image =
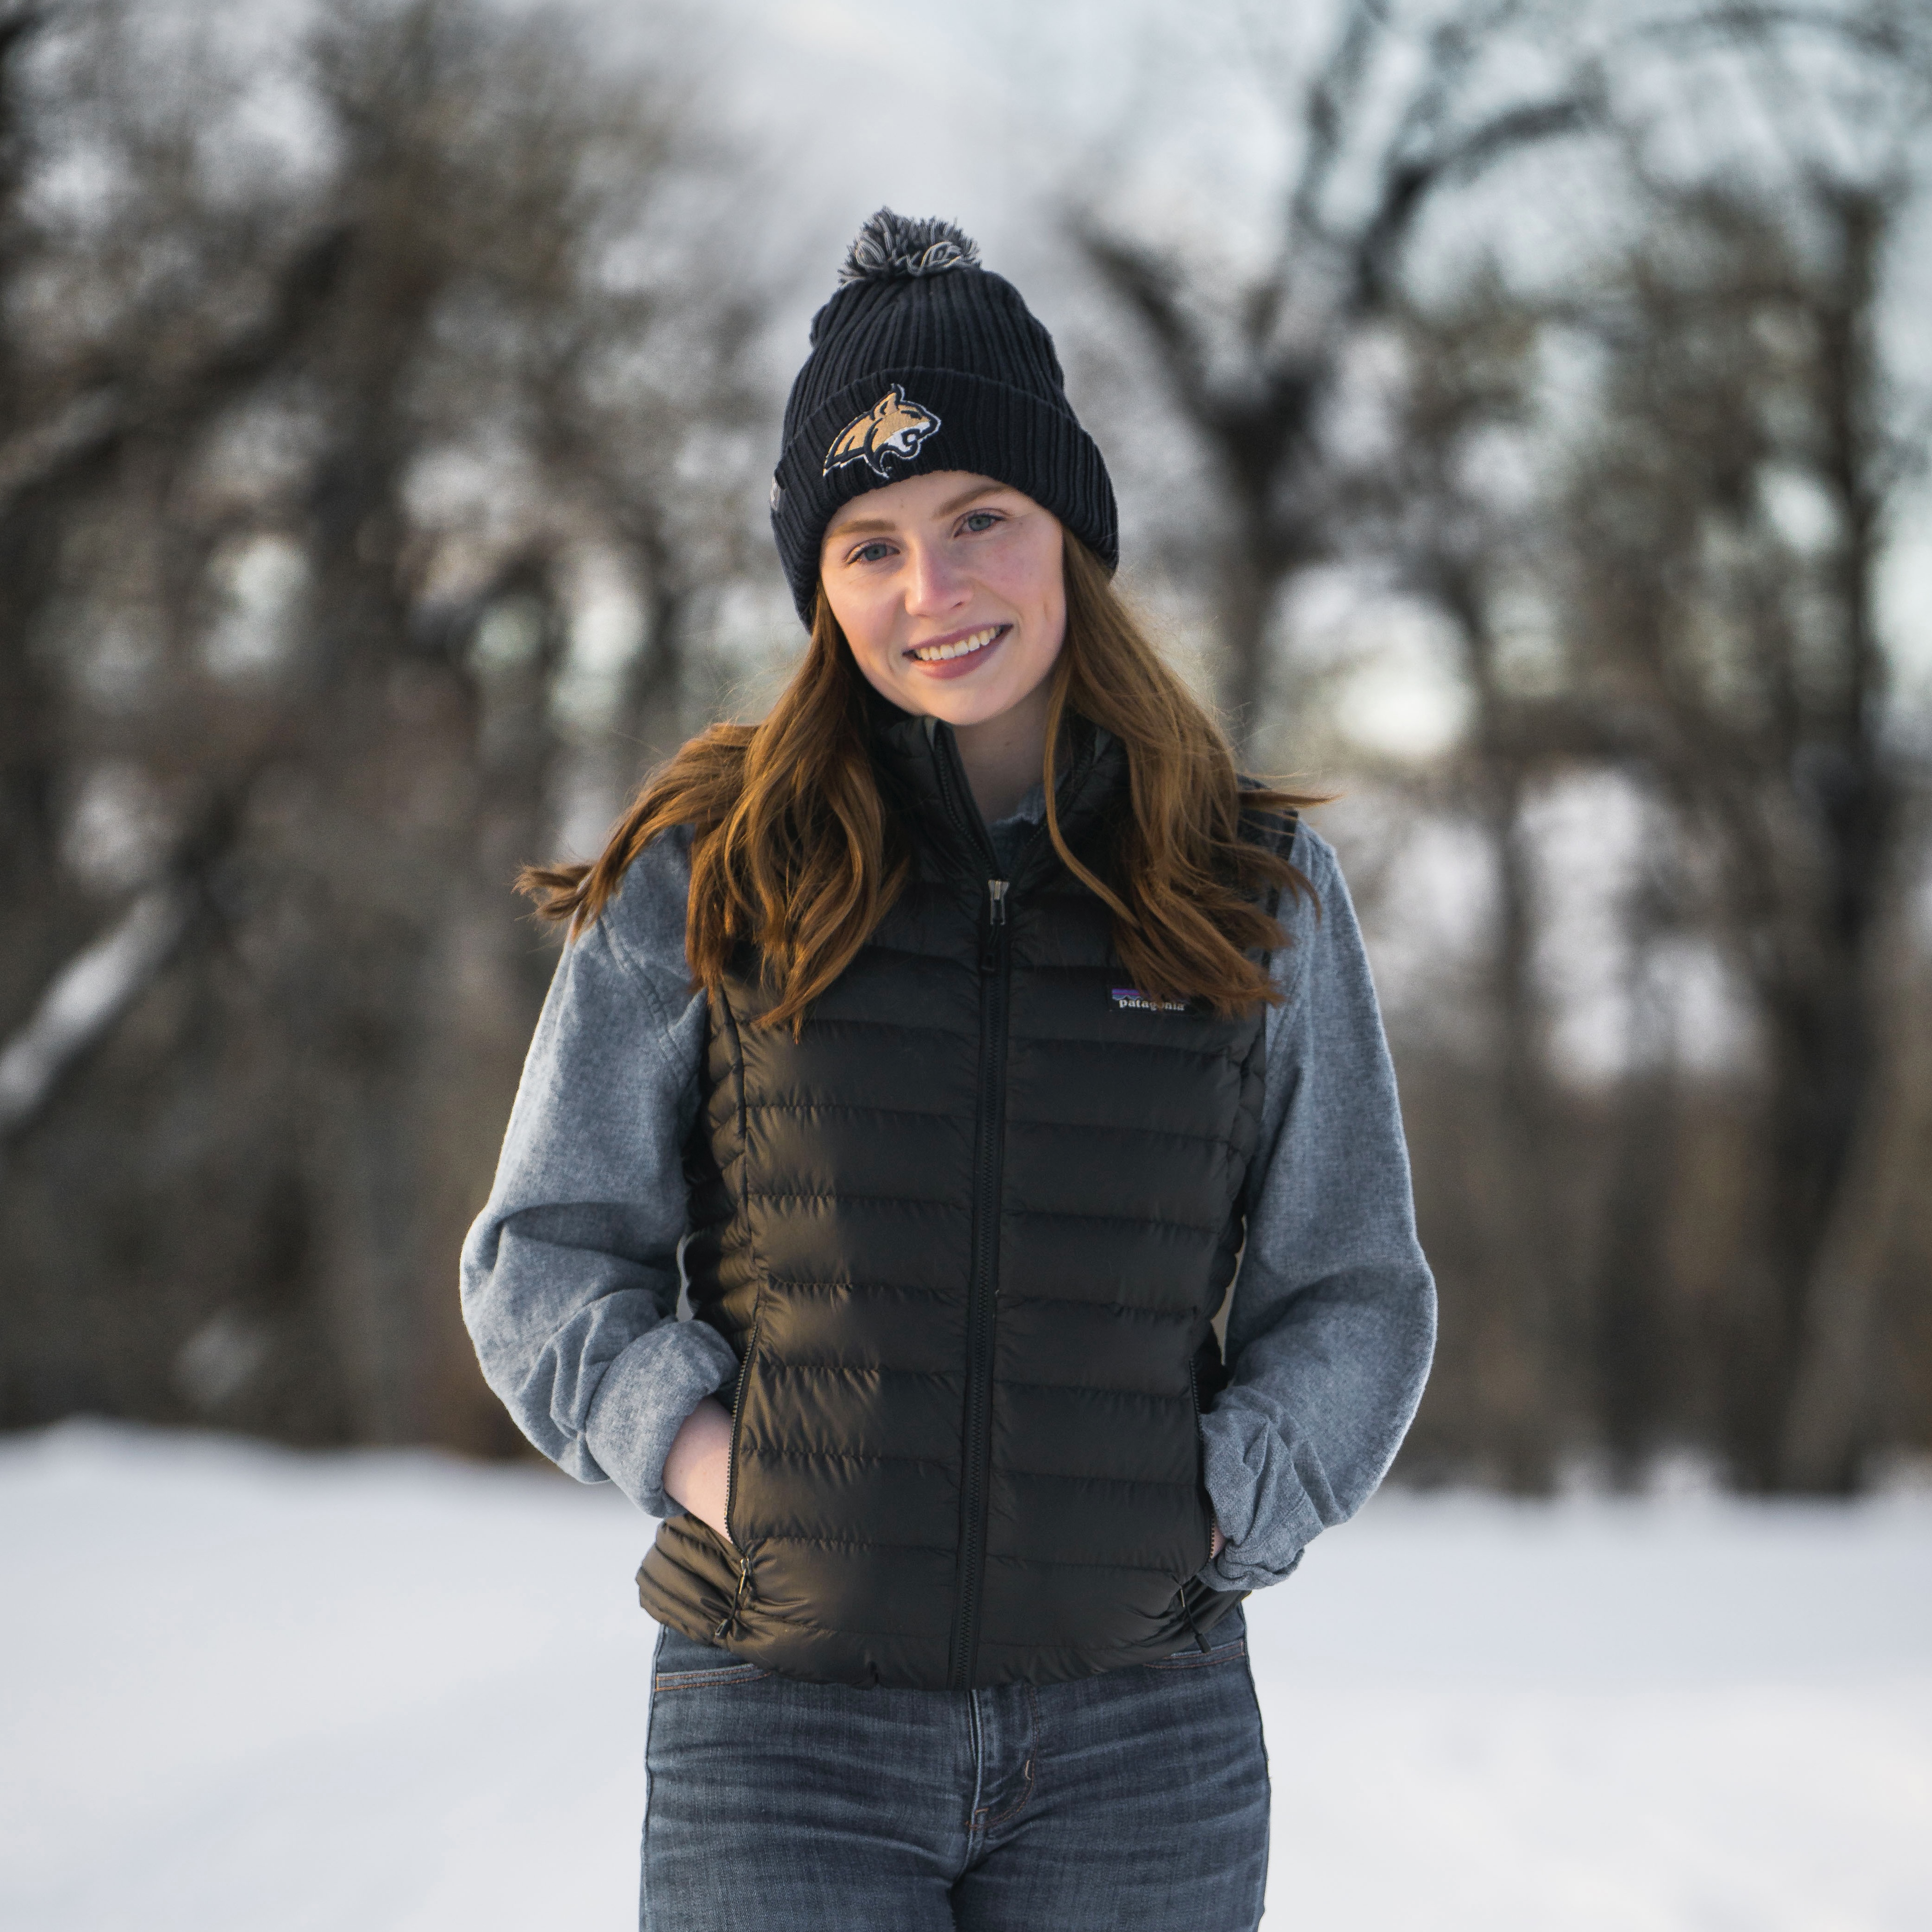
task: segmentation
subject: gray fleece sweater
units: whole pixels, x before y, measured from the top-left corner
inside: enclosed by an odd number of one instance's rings
[[[733,1351],[709,1324],[680,1317],[679,1246],[687,1223],[680,1148],[698,1112],[706,995],[691,986],[683,944],[688,874],[688,842],[675,834],[659,839],[629,868],[620,897],[563,954],[532,1043],[489,1201],[469,1234],[462,1258],[463,1311],[487,1379],[536,1447],[580,1480],[612,1480],[647,1514],[675,1513],[662,1480],[670,1444],[694,1406],[736,1375]],[[1216,1588],[1254,1590],[1285,1578],[1317,1533],[1353,1514],[1380,1482],[1416,1409],[1433,1347],[1435,1290],[1414,1232],[1409,1176],[1394,1080],[1359,930],[1331,848],[1304,826],[1291,854],[1319,894],[1320,914],[1300,901],[1282,910],[1292,944],[1274,954],[1272,973],[1285,998],[1266,1018],[1264,1107],[1250,1190],[1253,1205],[1226,1327],[1230,1382],[1204,1418],[1205,1482],[1228,1546],[1200,1574]],[[1038,788],[1016,816],[1030,824],[1042,814]],[[1010,820],[992,828],[997,843],[1021,828]]]

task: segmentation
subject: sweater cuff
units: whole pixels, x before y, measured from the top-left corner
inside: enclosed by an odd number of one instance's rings
[[[664,1465],[677,1433],[699,1402],[735,1378],[739,1363],[728,1342],[706,1322],[664,1322],[634,1341],[610,1364],[592,1400],[584,1429],[584,1442],[602,1471],[646,1514],[660,1517],[678,1510],[662,1489]]]
[[[1250,1593],[1284,1580],[1299,1568],[1306,1552],[1306,1546],[1297,1551],[1283,1569],[1244,1563],[1235,1546],[1226,1544],[1219,1556],[1203,1564],[1195,1574],[1195,1580],[1214,1592]]]
[[[1197,1574],[1203,1582],[1217,1590],[1254,1591],[1282,1581],[1298,1567],[1306,1546],[1324,1526],[1321,1516],[1297,1474],[1288,1448],[1262,1417],[1244,1407],[1212,1410],[1202,1417],[1203,1480],[1227,1544]]]

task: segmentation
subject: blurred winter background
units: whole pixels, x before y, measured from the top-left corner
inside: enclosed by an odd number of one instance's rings
[[[706,1],[0,0],[0,1428],[1,1920],[26,1932],[626,1922],[651,1635],[628,1591],[649,1524],[537,1469],[475,1373],[453,1287],[554,956],[508,890],[519,861],[591,849],[638,776],[712,716],[754,716],[800,644],[764,525],[778,407],[847,237],[879,203],[958,219],[1048,320],[1122,494],[1127,583],[1257,766],[1340,793],[1323,814],[1362,906],[1402,1078],[1424,1234],[1444,1295],[1438,1366],[1393,1490],[1251,1612],[1277,1795],[1272,1923],[1529,1932],[1913,1932],[1932,1909],[1932,9],[1922,0],[1058,0]]]

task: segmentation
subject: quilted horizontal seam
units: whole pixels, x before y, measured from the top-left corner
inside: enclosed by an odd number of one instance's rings
[[[763,1534],[748,1538],[748,1546],[755,1552],[774,1545],[799,1544],[816,1547],[893,1550],[902,1553],[928,1553],[954,1559],[958,1553],[953,1545],[934,1546],[893,1543],[856,1538],[830,1538],[794,1532]]]
[[[896,944],[874,937],[867,941],[867,952],[874,958],[889,958],[934,963],[968,972],[974,969],[962,964],[957,949],[951,946],[928,950]],[[979,894],[974,894],[974,916],[976,920]]]
[[[958,1553],[952,1546],[906,1545],[847,1538],[829,1538],[795,1533],[758,1536],[750,1540],[748,1546],[755,1554],[775,1545],[798,1545],[833,1549],[885,1550],[902,1553],[928,1553],[952,1558]],[[1074,1568],[1082,1570],[1102,1570],[1135,1574],[1154,1574],[1172,1579],[1172,1567],[1154,1562],[1096,1562],[1060,1556],[1034,1557],[1005,1555],[988,1550],[986,1561],[1011,1567]],[[828,1634],[906,1636],[920,1633],[863,1632],[805,1624],[789,1618],[778,1620],[796,1628],[824,1629]]]
[[[758,1113],[862,1114],[874,1118],[952,1120],[969,1124],[972,1118],[971,1107],[954,1110],[878,1106],[871,1104],[767,1101],[746,1102],[746,1112]]]
[[[970,1213],[970,1204],[944,1198],[856,1193],[824,1190],[747,1190],[746,1199],[770,1202],[797,1201],[820,1201],[882,1205],[896,1208],[943,1208],[957,1213]]]
[[[904,1294],[931,1297],[938,1296],[958,1299],[961,1291],[956,1286],[938,1287],[904,1283],[874,1282],[823,1282],[776,1276],[768,1276],[770,1286],[775,1291],[802,1294],[848,1294],[862,1295]]]
[[[1179,1404],[1191,1400],[1188,1390],[1168,1391],[1125,1388],[1109,1388],[1090,1383],[1066,1384],[1017,1380],[1002,1375],[998,1378],[998,1386],[1003,1390],[1031,1390],[1059,1395],[1076,1394],[1108,1398],[1130,1397],[1144,1401]]]
[[[860,1374],[897,1376],[956,1384],[963,1381],[963,1371],[955,1368],[943,1370],[898,1367],[885,1364],[842,1363],[795,1360],[779,1353],[761,1355],[759,1373],[760,1379],[767,1379],[772,1376],[790,1373]]]
[[[887,1030],[898,1034],[932,1036],[955,1042],[965,1042],[976,1039],[976,1024],[954,1028],[922,1024],[910,1020],[877,1018],[850,1015],[820,1014],[814,1016],[812,1024],[815,1034],[838,1029],[870,1031]]]
[[[832,1450],[782,1448],[741,1437],[739,1449],[740,1457],[749,1454],[761,1460],[808,1462],[828,1461],[904,1464],[952,1470],[958,1468],[958,1458],[898,1455],[856,1450]]]
[[[1155,1321],[1193,1322],[1196,1311],[1192,1307],[1180,1309],[1123,1302],[1117,1296],[1099,1298],[1010,1289],[1003,1286],[1000,1298],[1002,1307],[1028,1306],[1063,1306],[1107,1311],[1130,1316],[1144,1316]]]
[[[842,1624],[837,1627],[803,1622],[791,1618],[778,1618],[768,1611],[766,1616],[785,1631],[838,1639],[850,1637],[897,1645],[930,1645],[932,1641],[931,1633],[909,1630],[880,1630]]]
[[[1058,1568],[1116,1571],[1134,1574],[1154,1574],[1168,1579],[1178,1592],[1180,1586],[1170,1565],[1155,1562],[1107,1562],[1088,1561],[1059,1556],[1036,1557],[1003,1553],[988,1549],[985,1558],[989,1564],[997,1563],[1009,1568]]]
[[[1002,1209],[1003,1219],[1065,1220],[1116,1224],[1150,1229],[1166,1229],[1178,1233],[1219,1238],[1223,1222],[1204,1225],[1163,1218],[1022,1206],[1006,1206]]]
[[[1090,1646],[1071,1642],[1046,1644],[1026,1639],[999,1639],[982,1634],[980,1646],[982,1653],[990,1651],[1018,1653],[1042,1659],[1078,1658],[1086,1664],[1085,1676],[1123,1666],[1150,1665],[1156,1660],[1145,1656],[1146,1637],[1104,1645]],[[1186,1637],[1184,1630],[1180,1633],[1190,1648],[1195,1648]]]
[[[1009,1132],[1016,1126],[1060,1132],[1076,1132],[1085,1136],[1122,1137],[1143,1142],[1172,1142],[1212,1146],[1232,1155],[1240,1151],[1226,1135],[1220,1133],[1198,1133],[1170,1128],[1156,1129],[1112,1123],[1098,1124],[1084,1120],[1064,1120],[1021,1114],[1010,1106],[1006,1117]]]
[[[1198,1476],[1169,1479],[1136,1476],[1102,1476],[1083,1472],[1017,1468],[995,1457],[994,1469],[999,1477],[1031,1480],[1076,1483],[1088,1486],[1126,1490],[1172,1490],[1193,1494],[1198,1487]]]
[[[1106,966],[1105,958],[1074,959],[1036,958],[1027,962],[1027,970],[1043,978],[1058,976],[1079,980],[1089,977],[1096,968]],[[1088,902],[1083,896],[1085,889],[1082,886],[1065,896],[1069,899],[1083,905]],[[1204,1020],[1211,1018],[1208,1013],[1196,1012],[1190,1016]],[[1221,1019],[1215,1023],[1226,1025],[1229,1022]]]
[[[1009,1033],[1010,1045],[1058,1051],[1084,1048],[1098,1049],[1113,1057],[1142,1054],[1178,1056],[1194,1062],[1221,1060],[1238,1069],[1241,1064],[1231,1048],[1205,1048],[1151,1040],[1128,1040],[1076,1037],[1064,1034],[1028,1034],[1016,1029]]]
[[[764,1612],[766,1620],[784,1632],[838,1639],[852,1637],[896,1645],[930,1646],[933,1641],[931,1633],[907,1630],[883,1630],[841,1624],[837,1627],[806,1622],[796,1618],[779,1616],[768,1610]]]

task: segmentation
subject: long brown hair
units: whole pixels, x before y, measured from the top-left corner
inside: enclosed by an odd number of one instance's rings
[[[1263,905],[1270,888],[1315,898],[1306,877],[1256,833],[1272,816],[1322,800],[1268,787],[1241,787],[1225,737],[1148,640],[1092,553],[1069,532],[1063,539],[1066,631],[1052,674],[1043,775],[1048,836],[1061,860],[1113,913],[1114,946],[1134,982],[1151,997],[1203,1000],[1225,1014],[1280,998],[1250,951],[1282,944],[1283,932]],[[619,891],[624,871],[655,837],[680,824],[693,828],[686,952],[694,978],[716,994],[732,954],[746,941],[756,946],[781,996],[763,1023],[801,1025],[812,1001],[848,966],[904,885],[910,862],[904,832],[882,800],[868,748],[863,679],[821,593],[806,658],[766,718],[758,725],[717,724],[689,742],[640,788],[594,863],[525,867],[518,882],[544,917],[582,931]],[[1070,712],[1106,729],[1124,746],[1131,809],[1118,836],[1108,883],[1078,859],[1062,837],[1054,791],[1063,723]]]

